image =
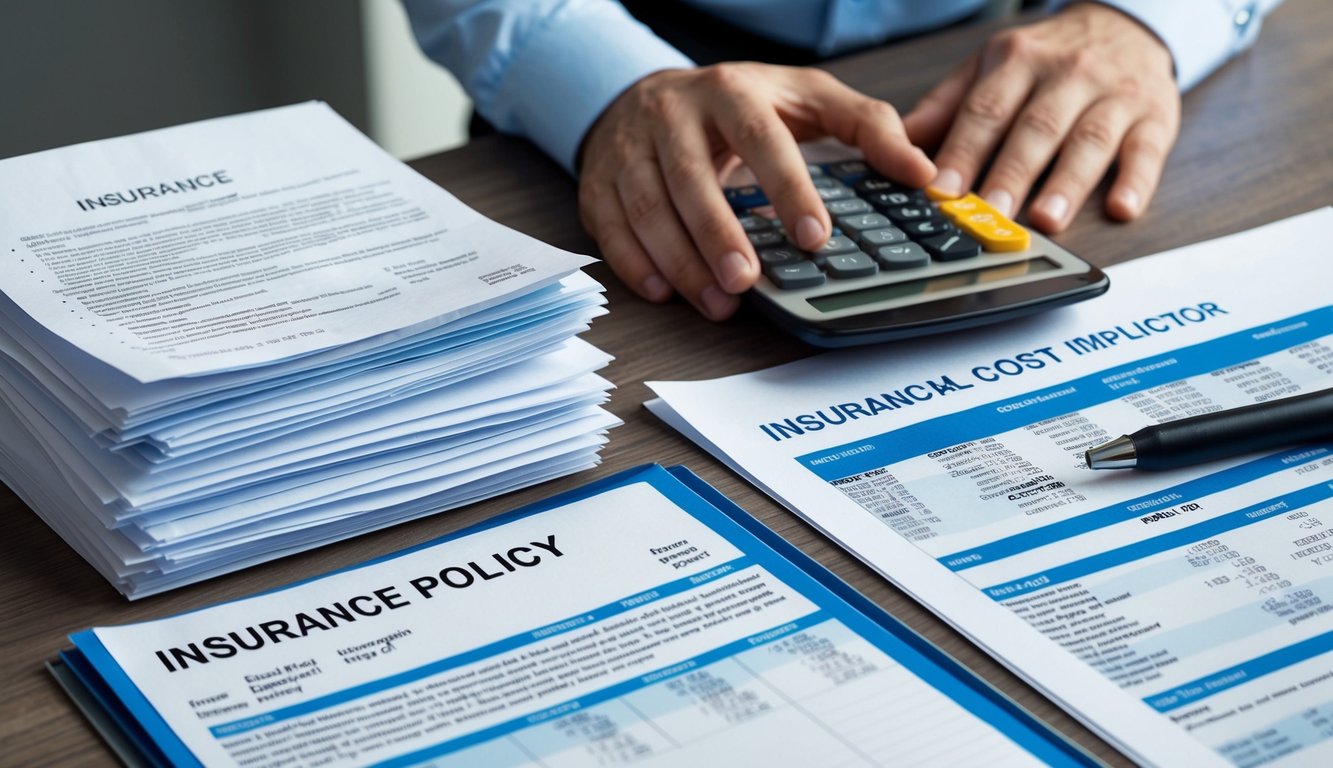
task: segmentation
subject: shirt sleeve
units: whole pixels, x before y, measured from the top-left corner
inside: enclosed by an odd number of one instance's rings
[[[571,172],[581,140],[594,121],[617,96],[644,76],[665,69],[693,67],[694,63],[631,17],[619,3],[605,0],[402,0],[417,40],[425,54],[452,72],[472,98],[478,112],[502,131],[528,137]]]
[[[1235,55],[1251,45],[1258,36],[1262,20],[1282,0],[1097,0],[1103,4],[1117,9],[1136,19],[1159,37],[1172,54],[1178,86],[1182,92],[1190,89]],[[1055,12],[1076,0],[1049,0],[1048,7]]]

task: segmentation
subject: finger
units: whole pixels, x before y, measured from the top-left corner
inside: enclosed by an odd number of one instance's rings
[[[986,159],[992,154],[1033,87],[1035,74],[1028,66],[1016,63],[999,66],[987,72],[983,61],[982,74],[961,100],[958,112],[936,158],[939,173],[932,185],[949,194],[958,195],[970,189]]]
[[[1021,207],[1038,175],[1047,167],[1080,115],[1087,109],[1094,98],[1087,80],[1075,78],[1061,78],[1048,86],[1038,87],[1029,100],[1020,110],[980,189],[983,197],[1006,216],[1012,215]]]
[[[824,244],[832,232],[829,215],[810,178],[808,167],[790,130],[769,102],[756,97],[733,93],[719,105],[715,125],[726,142],[745,161],[776,210],[788,233],[802,249],[813,250]]]
[[[665,183],[678,214],[689,232],[696,249],[704,258],[721,288],[729,293],[740,293],[750,288],[759,277],[758,260],[742,226],[728,204],[719,184],[707,137],[701,123],[683,122],[657,134],[658,156],[662,158]]]
[[[671,288],[640,245],[626,219],[615,186],[603,182],[589,181],[586,176],[580,187],[580,210],[584,228],[593,235],[603,258],[621,281],[646,300],[658,303],[666,301],[672,294]]]
[[[811,69],[807,76],[817,79],[808,90],[808,97],[815,121],[825,133],[860,149],[869,163],[886,176],[914,187],[924,186],[934,176],[935,166],[921,149],[913,145],[907,135],[897,111],[886,102],[866,96],[852,89],[826,73]]]
[[[618,196],[630,227],[656,268],[670,285],[706,316],[714,320],[722,320],[734,313],[738,305],[738,300],[718,287],[710,269],[698,252],[679,219],[655,158],[649,158],[628,164],[622,171],[617,183]]]
[[[1133,111],[1125,102],[1114,99],[1103,99],[1089,108],[1072,127],[1049,177],[1029,209],[1029,217],[1036,228],[1049,233],[1063,231],[1106,173],[1133,120]]]
[[[910,141],[917,146],[929,149],[937,148],[943,140],[959,109],[962,99],[978,76],[980,54],[972,54],[943,81],[930,90],[903,119],[904,128]]]
[[[1140,216],[1155,192],[1176,133],[1175,125],[1151,118],[1145,118],[1132,126],[1126,135],[1119,154],[1119,169],[1107,197],[1106,208],[1108,215],[1119,220],[1130,220]]]

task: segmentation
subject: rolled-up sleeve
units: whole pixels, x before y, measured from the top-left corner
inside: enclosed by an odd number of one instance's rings
[[[472,98],[479,113],[502,131],[528,137],[572,173],[581,139],[599,115],[621,93],[644,76],[660,70],[694,66],[690,60],[631,17],[619,3],[604,0],[402,0],[422,51],[452,72]]]
[[[1178,86],[1182,92],[1191,88],[1231,58],[1252,44],[1257,37],[1263,18],[1282,0],[1097,0],[1103,4],[1113,7],[1136,19],[1160,38],[1172,53]],[[1077,0],[1054,0],[1047,5],[1053,10],[1058,10]]]

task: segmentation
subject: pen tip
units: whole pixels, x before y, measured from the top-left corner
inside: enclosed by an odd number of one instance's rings
[[[1133,468],[1137,462],[1136,450],[1133,441],[1127,436],[1122,436],[1107,443],[1092,448],[1086,451],[1085,456],[1086,466],[1091,469]]]

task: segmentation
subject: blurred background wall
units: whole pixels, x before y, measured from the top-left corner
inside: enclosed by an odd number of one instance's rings
[[[398,0],[0,0],[0,158],[212,117],[313,99],[323,99],[397,157],[408,159],[463,144],[470,105],[452,76],[419,53]]]

